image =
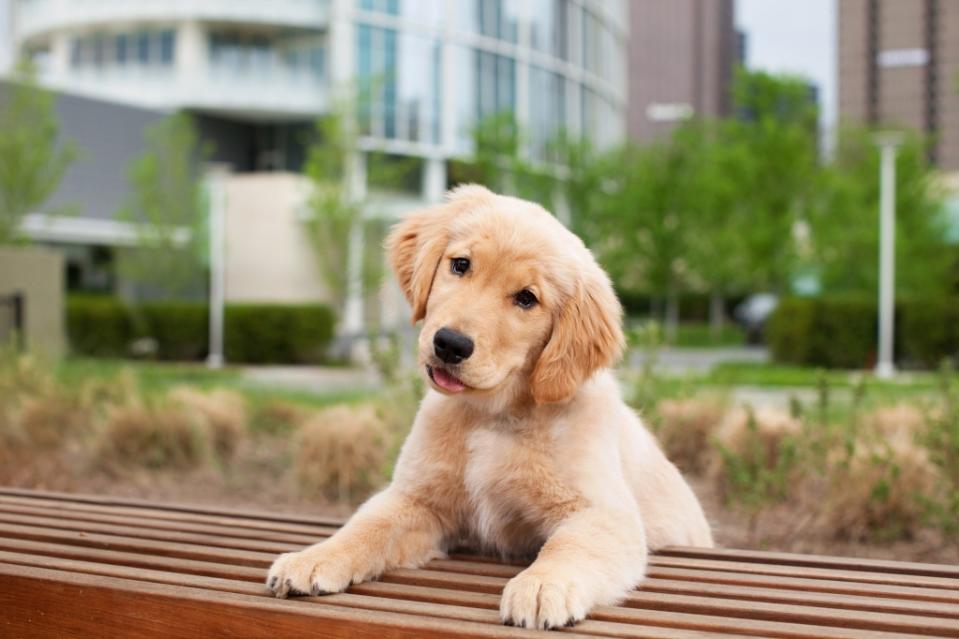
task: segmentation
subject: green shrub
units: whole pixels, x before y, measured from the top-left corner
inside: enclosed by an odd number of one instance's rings
[[[937,368],[945,358],[959,358],[959,299],[945,299],[911,302],[902,306],[901,313],[901,344],[903,356],[909,363],[926,368]]]
[[[225,329],[225,354],[228,361],[256,363],[315,363],[323,361],[326,350],[333,336],[335,318],[331,309],[323,305],[252,305],[231,305],[226,308]]]
[[[782,300],[770,319],[767,334],[767,343],[775,360],[783,362],[839,368],[863,368],[868,366],[874,357],[876,338],[876,305],[871,301],[856,297],[843,298],[789,298]]]
[[[69,296],[66,302],[66,328],[71,349],[74,354],[97,357],[118,357],[127,355],[134,335],[132,319],[127,308],[121,301],[111,297]]]
[[[130,343],[136,338],[150,338],[156,341],[155,357],[162,360],[195,361],[203,359],[208,353],[209,316],[206,303],[196,302],[153,302],[131,307],[115,299],[72,296],[67,301],[67,324],[72,353],[79,355],[101,357],[120,357],[130,355]],[[260,304],[232,304],[225,307],[225,354],[228,361],[248,363],[317,363],[323,361],[334,332],[335,317],[331,309],[324,305]]]
[[[874,364],[877,345],[877,305],[875,300],[855,296],[851,297],[784,298],[770,319],[767,334],[767,343],[775,361],[837,368],[865,368]],[[938,366],[943,359],[959,355],[959,298],[943,298],[931,300],[910,299],[898,301],[896,307],[896,331],[895,340],[897,361],[906,366],[932,368]]]
[[[133,313],[140,321],[139,332],[141,337],[149,337],[155,339],[157,348],[156,357],[161,360],[188,361],[203,359],[208,352],[209,316],[206,304],[195,302],[150,302],[134,308]]]

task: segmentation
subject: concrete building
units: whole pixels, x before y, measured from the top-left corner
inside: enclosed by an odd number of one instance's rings
[[[331,110],[342,90],[356,91],[360,137],[351,162],[353,196],[369,203],[369,214],[389,216],[440,199],[448,185],[447,164],[471,152],[471,130],[480,117],[509,110],[528,134],[524,152],[534,159],[545,160],[548,142],[561,130],[590,137],[600,147],[622,141],[626,130],[626,90],[627,0],[272,0],[14,0],[12,36],[16,52],[34,60],[42,83],[74,101],[111,102],[143,114],[144,121],[178,109],[193,113],[202,137],[214,143],[213,161],[232,170],[227,187],[227,254],[240,261],[227,269],[227,299],[313,301],[323,293],[315,280],[295,276],[276,286],[280,273],[310,268],[295,226],[301,223],[305,184],[299,172],[316,117]],[[81,165],[72,168],[57,198],[80,204],[80,214],[70,224],[94,246],[117,245],[117,228],[106,229],[123,190],[114,183],[124,174],[117,162],[83,168],[88,192],[70,191]],[[382,194],[367,176],[367,158],[372,152],[415,162],[419,179],[402,193]],[[82,143],[98,144],[97,136],[115,136],[108,107],[99,116],[88,118]],[[348,308],[347,324],[357,327],[363,309]],[[254,267],[268,262],[279,271],[268,277]],[[46,228],[65,222],[36,217],[33,222]],[[240,175],[275,171],[283,174],[274,178]],[[121,126],[126,141],[141,139]]]
[[[842,120],[875,126],[905,127],[929,136],[932,142],[931,159],[946,171],[959,171],[959,24],[959,3],[949,0],[843,0],[838,3],[839,73],[839,112]]]
[[[455,3],[429,0],[197,0],[15,0],[13,36],[16,50],[36,61],[45,85],[62,91],[160,110],[184,109],[200,115],[211,136],[243,148],[228,158],[239,170],[297,169],[303,158],[296,155],[299,133],[332,105],[334,92],[350,85],[365,96],[362,149],[379,149],[440,162],[468,150],[470,130],[478,115],[509,109],[529,132],[531,153],[537,155],[559,128],[588,133],[600,144],[616,141],[625,129],[625,92],[626,0],[466,0]]]
[[[730,85],[742,42],[734,28],[734,0],[634,0],[630,5],[629,84],[628,130],[631,137],[640,142],[650,142],[668,133],[681,121],[690,117],[716,117],[729,114],[730,105]]]

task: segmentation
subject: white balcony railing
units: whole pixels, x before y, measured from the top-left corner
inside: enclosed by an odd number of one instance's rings
[[[226,22],[267,24],[293,27],[324,28],[328,22],[330,0],[77,0],[21,0],[18,4],[16,28],[20,39],[69,27],[93,26],[113,23],[150,22],[173,22],[181,20],[212,20]]]
[[[138,67],[73,70],[66,74],[46,74],[42,79],[46,86],[71,93],[159,110],[192,109],[215,111],[248,118],[262,117],[300,119],[314,117],[328,108],[328,91],[326,82],[320,77],[278,68],[256,73],[234,69],[210,67],[182,72],[173,67]]]

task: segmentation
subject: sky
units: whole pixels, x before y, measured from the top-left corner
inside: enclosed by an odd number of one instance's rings
[[[748,68],[766,70],[771,72],[799,74],[814,82],[819,90],[822,129],[827,135],[834,128],[837,118],[837,101],[836,0],[735,0],[736,9],[735,16],[736,27],[747,33],[746,64]]]

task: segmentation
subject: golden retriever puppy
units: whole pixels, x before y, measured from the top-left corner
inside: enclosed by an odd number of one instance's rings
[[[608,278],[583,243],[541,206],[471,185],[452,190],[446,203],[411,215],[397,225],[386,242],[391,263],[413,310],[413,321],[425,320],[418,341],[419,365],[431,385],[400,454],[391,485],[365,503],[341,530],[326,540],[304,550],[279,556],[269,571],[267,585],[278,596],[335,593],[397,567],[417,567],[455,547],[464,545],[509,556],[536,557],[531,565],[506,584],[499,609],[503,623],[550,629],[583,620],[593,606],[617,602],[644,577],[648,552],[667,545],[712,546],[711,532],[695,495],[624,400],[609,368],[623,349],[620,306]]]

